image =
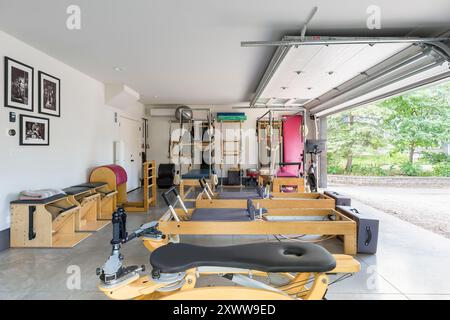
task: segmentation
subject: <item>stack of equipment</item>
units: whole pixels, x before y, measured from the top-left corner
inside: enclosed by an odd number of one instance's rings
[[[173,186],[173,182],[175,174],[175,164],[160,164],[158,169],[158,173],[157,184],[159,188],[169,188]]]
[[[371,218],[363,212],[361,212],[354,208],[349,206],[336,206],[337,211],[341,213],[356,222],[357,226],[357,253],[375,254],[377,250],[378,237],[379,227],[379,220]]]
[[[217,115],[217,121],[246,121],[247,119],[247,117],[245,113],[241,112],[218,112]]]

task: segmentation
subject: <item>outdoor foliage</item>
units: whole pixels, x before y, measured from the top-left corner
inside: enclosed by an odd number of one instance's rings
[[[420,90],[411,93],[386,100],[378,104],[343,112],[328,118],[328,173],[335,174],[372,175],[378,176],[391,175],[422,176],[450,176],[450,157],[438,149],[443,145],[450,142],[450,83],[434,87]]]
[[[380,104],[383,107],[388,111],[388,116],[384,120],[384,127],[390,134],[391,143],[394,147],[394,151],[403,152],[408,152],[409,156],[409,162],[413,163],[415,151],[419,148],[424,148],[439,147],[442,143],[450,141],[450,107],[449,103],[450,91],[450,85],[422,90],[406,95],[386,100]]]

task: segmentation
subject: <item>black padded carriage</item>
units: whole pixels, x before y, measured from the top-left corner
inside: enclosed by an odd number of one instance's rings
[[[192,211],[191,221],[251,221],[255,219],[256,211],[255,207],[251,199],[247,199],[247,208],[198,208]]]
[[[191,221],[251,221],[251,219],[247,209],[236,208],[199,208],[194,210],[191,217]]]
[[[336,260],[328,251],[319,245],[308,243],[274,242],[265,242],[239,245],[216,247],[207,247],[181,243],[171,243],[155,250],[150,257],[150,263],[153,268],[153,274],[183,272],[189,269],[204,266],[215,267],[238,268],[256,270],[267,272],[328,272],[332,270],[336,267]]]

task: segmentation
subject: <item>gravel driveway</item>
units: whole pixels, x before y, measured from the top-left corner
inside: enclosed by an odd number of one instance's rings
[[[333,185],[329,185],[327,190],[334,190],[351,197],[377,209],[396,216],[401,219],[422,227],[448,238],[450,238],[450,188],[421,188],[405,187],[373,186]]]

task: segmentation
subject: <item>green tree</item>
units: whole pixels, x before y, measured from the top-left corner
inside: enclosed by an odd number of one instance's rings
[[[383,109],[375,105],[372,105],[367,107],[355,109],[337,114],[328,118],[328,150],[335,156],[346,159],[345,172],[351,172],[353,163],[353,157],[360,154],[371,150],[375,150],[384,145],[384,136],[383,131],[379,125],[383,123],[382,119]]]
[[[389,113],[385,119],[384,124],[389,133],[389,139],[394,147],[394,151],[409,153],[409,161],[412,165],[414,158],[414,154],[418,148],[423,148],[438,147],[450,140],[450,83],[432,88],[419,90],[409,94],[388,99],[379,104]]]

